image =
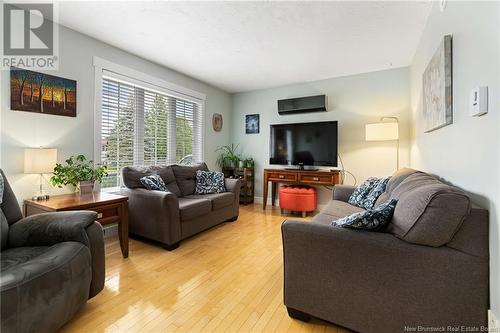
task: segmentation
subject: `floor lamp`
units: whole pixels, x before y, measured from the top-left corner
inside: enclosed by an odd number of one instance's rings
[[[57,149],[49,148],[26,148],[24,151],[24,174],[40,174],[39,187],[40,193],[32,198],[34,200],[46,200],[50,197],[43,193],[43,174],[52,173],[57,161]]]
[[[396,171],[399,169],[399,144],[400,146],[399,137],[399,118],[391,116],[392,117],[382,117],[378,123],[366,124],[365,127],[365,137],[366,141],[396,141],[397,159],[396,163],[397,165]]]

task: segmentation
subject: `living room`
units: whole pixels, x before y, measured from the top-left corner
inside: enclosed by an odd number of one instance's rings
[[[2,64],[0,86],[0,199],[2,223],[1,282],[1,330],[5,332],[160,332],[323,332],[500,331],[499,169],[500,2],[440,1],[230,2],[142,2],[3,2]]]

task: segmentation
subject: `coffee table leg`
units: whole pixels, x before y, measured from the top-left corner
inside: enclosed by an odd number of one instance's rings
[[[128,230],[128,202],[124,202],[122,205],[121,212],[121,220],[118,226],[119,228],[119,238],[122,254],[124,258],[128,258],[129,251]]]

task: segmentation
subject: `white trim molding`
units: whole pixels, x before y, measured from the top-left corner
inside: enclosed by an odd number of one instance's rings
[[[206,121],[206,95],[201,93],[144,73],[140,71],[124,66],[96,56],[93,57],[94,73],[94,134],[94,154],[93,158],[96,163],[101,163],[101,155],[102,145],[100,133],[101,133],[101,120],[102,114],[101,105],[102,93],[101,91],[103,76],[108,75],[112,75],[114,79],[122,79],[147,88],[161,92],[165,92],[169,95],[191,101],[201,105],[202,119]],[[206,126],[204,121],[201,130],[201,142],[203,146],[206,133]],[[202,160],[205,156],[205,150],[202,146]]]
[[[207,95],[161,79],[154,76],[149,75],[137,70],[124,66],[109,61],[96,56],[93,56],[93,65],[98,68],[113,72],[119,75],[125,76],[129,79],[141,81],[146,84],[154,85],[160,88],[166,89],[170,91],[176,92],[183,95],[200,100],[205,100]]]

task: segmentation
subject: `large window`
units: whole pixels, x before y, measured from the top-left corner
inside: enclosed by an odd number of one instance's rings
[[[203,102],[185,97],[179,97],[174,93],[170,94],[166,91],[159,90],[111,75],[104,74],[102,79],[101,102],[101,162],[108,166],[109,176],[103,179],[102,188],[116,187],[121,185],[120,171],[124,166],[137,165],[151,165],[177,163],[188,163],[202,161],[202,138]]]

